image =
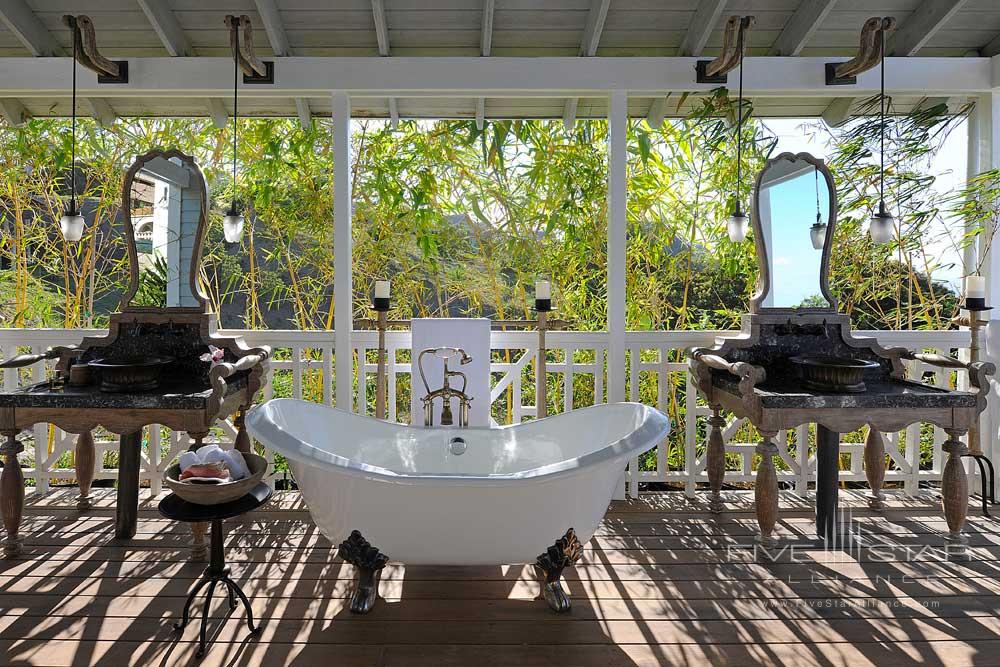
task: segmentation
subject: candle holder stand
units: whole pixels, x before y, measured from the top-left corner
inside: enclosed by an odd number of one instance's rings
[[[968,452],[962,456],[976,460],[979,469],[981,480],[981,487],[982,509],[985,516],[991,517],[988,509],[989,505],[997,505],[994,488],[995,470],[991,461],[982,450],[980,422],[976,419],[968,432]],[[993,308],[985,305],[985,299],[968,299],[962,304],[962,308],[968,311],[968,315],[956,317],[953,321],[960,326],[967,326],[970,331],[970,362],[978,362],[980,354],[980,331],[987,321],[980,318],[979,313],[991,310]]]

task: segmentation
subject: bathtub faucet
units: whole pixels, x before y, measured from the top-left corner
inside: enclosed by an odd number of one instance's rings
[[[418,370],[427,393],[422,399],[424,414],[424,426],[433,426],[433,401],[439,397],[442,401],[441,426],[452,426],[454,422],[451,406],[451,398],[458,398],[460,403],[459,422],[459,427],[464,428],[468,427],[470,410],[472,398],[466,393],[467,383],[467,376],[462,372],[449,369],[449,360],[458,356],[460,365],[465,365],[471,362],[472,358],[463,349],[454,347],[439,347],[422,350],[418,357]],[[423,358],[429,354],[442,360],[444,367],[442,388],[431,391],[423,369]],[[461,378],[462,382],[461,389],[452,388],[450,381],[453,377]]]

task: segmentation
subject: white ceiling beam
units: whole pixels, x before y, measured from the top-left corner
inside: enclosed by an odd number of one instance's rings
[[[275,0],[255,0],[255,4],[273,53],[277,57],[287,57],[293,55]],[[295,98],[296,113],[299,118],[300,124],[303,130],[309,130],[312,125],[312,113],[307,100],[302,98]]]
[[[700,56],[712,32],[718,23],[726,4],[726,0],[700,0],[678,51],[678,56]]]
[[[495,8],[495,0],[484,0],[482,13],[481,32],[481,46],[480,53],[481,57],[489,57],[491,53],[493,27]],[[476,126],[481,132],[485,125],[485,98],[479,97],[476,103]]]
[[[16,127],[23,125],[31,116],[24,106],[18,100],[10,98],[0,98],[0,114],[8,125]]]
[[[835,98],[821,114],[822,119],[831,127],[840,127],[846,123],[850,118],[850,113],[854,105],[856,98],[850,97]]]
[[[545,57],[435,57],[292,57],[284,58],[281,74],[271,86],[244,86],[240,96],[249,99],[280,99],[327,96],[330,90],[343,90],[356,97],[560,97],[599,97],[624,88],[633,96],[652,97],[668,94],[711,92],[716,84],[698,84],[695,79],[695,58]],[[154,96],[158,98],[227,99],[232,95],[232,60],[228,57],[169,58],[129,58],[130,70],[136,74],[128,83],[113,86],[114,98]],[[886,69],[886,88],[891,93],[942,96],[992,93],[1000,84],[1000,59],[995,74],[992,59],[979,57],[895,58]],[[825,84],[824,65],[828,57],[748,57],[744,82],[745,94],[755,97],[790,97],[871,96],[879,91],[879,68],[861,74],[856,84],[833,89]],[[0,98],[68,98],[71,82],[70,58],[0,57]],[[80,97],[108,97],[110,88],[97,84],[97,74],[81,68],[77,74]]]
[[[274,0],[255,0],[257,11],[265,30],[274,55],[278,57],[286,57],[292,55],[287,35],[280,17],[279,11]]]
[[[596,56],[610,5],[610,0],[591,0],[590,6],[580,48],[580,56],[589,58]],[[575,98],[570,98],[565,101],[563,116],[564,125],[570,130],[575,123],[575,118],[579,100]]]
[[[836,4],[836,0],[801,0],[800,4],[785,26],[769,52],[773,56],[798,56],[805,46]]]
[[[312,126],[312,113],[307,100],[303,98],[295,98],[296,112],[302,129],[308,131]]]
[[[36,57],[49,57],[63,55],[64,51],[49,31],[44,26],[24,0],[1,0],[0,5],[0,18],[15,35],[22,44]]]
[[[214,126],[219,129],[225,128],[228,122],[228,113],[222,101],[216,98],[209,98],[207,102],[209,114],[212,119]]]
[[[563,118],[562,117],[564,128],[568,131],[572,131],[575,125],[577,109],[578,109],[578,98],[575,97],[567,99],[564,107]]]
[[[481,42],[480,55],[484,57],[490,56],[491,52],[493,28],[495,8],[495,0],[484,0],[482,13],[481,32]]]
[[[91,116],[95,118],[101,126],[108,127],[113,124],[117,116],[110,104],[103,98],[88,97],[83,100],[90,109]]]
[[[388,103],[390,126],[392,130],[397,130],[399,121],[398,103],[395,97],[388,98]]]
[[[887,54],[897,56],[914,56],[940,28],[958,12],[968,0],[925,0],[910,16],[904,21],[890,38],[890,43],[887,48]]]
[[[190,42],[173,12],[167,0],[136,0],[153,28],[167,52],[173,57],[189,57],[194,55]]]
[[[389,56],[390,52],[389,35],[383,0],[371,0],[372,10],[379,54],[381,56]]]
[[[656,129],[661,127],[666,117],[667,111],[667,97],[664,96],[655,98],[650,107],[646,117],[647,123],[651,128]]]
[[[477,99],[475,117],[476,126],[479,131],[483,130],[485,126],[485,98],[481,97]]]
[[[383,0],[371,0],[372,11],[376,35],[379,56],[386,57],[390,56],[390,48],[388,27]],[[390,97],[388,103],[390,114],[390,126],[395,130],[399,122],[397,101]]]

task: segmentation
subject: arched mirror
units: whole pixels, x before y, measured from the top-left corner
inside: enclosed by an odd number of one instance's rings
[[[121,310],[176,309],[204,311],[208,302],[200,278],[202,247],[207,215],[207,188],[204,176],[192,157],[175,150],[154,150],[139,157],[127,172],[123,188],[123,201],[126,237],[130,263],[130,285],[122,300]]]
[[[768,161],[757,177],[754,194],[754,212],[752,222],[759,267],[757,292],[751,302],[751,313],[767,309],[836,311],[836,302],[829,289],[828,280],[829,259],[836,220],[836,195],[832,177],[824,162],[807,153],[784,153]]]

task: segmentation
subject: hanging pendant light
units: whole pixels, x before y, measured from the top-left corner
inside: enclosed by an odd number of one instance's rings
[[[892,240],[897,232],[894,218],[886,209],[884,197],[885,163],[885,140],[886,124],[885,117],[886,113],[885,94],[885,30],[884,25],[880,32],[881,38],[881,54],[880,73],[881,77],[880,98],[880,162],[879,203],[877,212],[871,216],[869,227],[869,231],[872,241],[877,244],[883,244]]]
[[[76,156],[75,152],[76,136],[76,107],[77,85],[76,71],[77,67],[78,36],[79,32],[73,24],[72,94],[71,126],[72,130],[71,145],[71,197],[69,205],[65,209],[60,220],[60,228],[63,238],[69,242],[79,242],[82,238],[85,222],[84,218],[77,206],[76,195]]]
[[[818,178],[818,168],[814,167],[816,200],[816,221],[810,228],[810,232],[811,242],[814,249],[821,250],[824,248],[828,226],[822,222],[820,208]]]
[[[241,242],[244,230],[245,220],[238,206],[237,197],[237,165],[238,143],[238,94],[239,64],[237,55],[234,51],[234,84],[233,143],[232,168],[233,190],[233,196],[230,208],[226,212],[223,219],[223,228],[225,240],[230,243],[237,243]]]
[[[742,33],[738,47],[740,51],[739,77],[736,138],[737,142],[737,169],[736,190],[734,196],[734,209],[727,222],[727,230],[730,240],[735,243],[742,242],[746,237],[749,224],[749,217],[742,209],[739,190],[741,183],[741,160],[743,109],[743,73],[744,67]]]

